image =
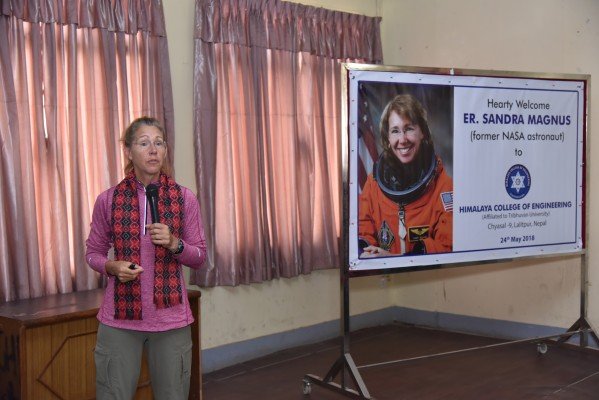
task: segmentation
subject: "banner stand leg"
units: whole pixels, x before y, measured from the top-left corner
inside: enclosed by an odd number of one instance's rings
[[[594,338],[595,342],[599,344],[599,338],[596,333],[596,330],[592,326],[586,319],[585,317],[580,317],[565,333],[572,332],[571,334],[560,337],[556,342],[557,344],[561,344],[566,342],[574,335],[580,332],[580,341],[579,343],[580,347],[588,347],[588,336],[589,334]]]
[[[309,374],[305,375],[303,380],[304,388],[304,394],[309,394],[311,390],[310,385],[313,384],[338,392],[352,398],[361,399],[372,399],[350,354],[345,352],[333,365],[324,378],[321,378],[315,375]],[[346,375],[349,376],[358,390],[351,389],[345,385]],[[341,384],[332,381],[339,374],[341,374]]]
[[[587,318],[588,292],[588,264],[586,252],[581,255],[581,291],[580,312],[580,316],[576,322],[565,332],[582,331],[584,332],[580,333],[579,343],[580,347],[588,347],[588,338],[590,334],[599,346],[599,338],[597,334],[598,331],[591,325]],[[561,344],[567,342],[575,333],[563,336],[556,341],[557,344]]]
[[[340,274],[341,276],[341,331],[342,335],[341,352],[340,356],[326,374],[324,378],[309,374],[305,375],[303,381],[303,393],[308,395],[311,391],[311,384],[315,384],[322,387],[329,389],[353,398],[362,399],[372,399],[360,374],[349,352],[350,332],[349,297],[349,275],[348,268],[343,268]],[[350,388],[345,384],[349,379],[353,383],[357,390]],[[332,381],[339,375],[341,384]]]

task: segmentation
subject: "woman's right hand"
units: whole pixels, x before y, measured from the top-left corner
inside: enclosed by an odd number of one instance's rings
[[[127,282],[136,279],[139,274],[145,270],[140,266],[132,263],[128,261],[116,261],[112,260],[105,263],[105,268],[107,273],[114,276],[121,282]],[[129,267],[133,264],[136,268],[132,269]]]
[[[360,256],[362,258],[371,258],[391,255],[391,253],[390,252],[379,247],[370,245],[371,246],[364,247],[363,252]]]

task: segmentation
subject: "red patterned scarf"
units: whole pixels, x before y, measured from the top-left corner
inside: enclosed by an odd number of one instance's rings
[[[132,170],[115,188],[112,203],[112,233],[116,260],[125,260],[140,265],[140,236],[142,228],[140,224],[140,210],[137,192],[137,180]],[[155,246],[154,303],[159,308],[165,308],[182,303],[181,273],[178,262],[169,250],[161,246]],[[182,237],[183,227],[183,198],[181,188],[173,179],[161,173],[159,180],[158,200],[158,210],[160,217],[160,222],[168,226],[173,234],[178,237]],[[115,278],[114,302],[115,306],[115,319],[142,320],[142,308],[140,279],[138,276],[135,280],[124,283]]]

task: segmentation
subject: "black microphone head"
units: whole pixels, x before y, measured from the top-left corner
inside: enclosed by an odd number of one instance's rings
[[[150,206],[150,210],[153,222],[154,223],[159,223],[158,202],[158,187],[154,184],[149,184],[146,188],[146,195],[148,199]]]
[[[154,184],[148,184],[146,188],[146,192],[147,196],[152,197],[157,197],[158,195],[158,187]]]

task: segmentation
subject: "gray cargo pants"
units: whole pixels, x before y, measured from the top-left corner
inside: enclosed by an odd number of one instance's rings
[[[96,399],[101,400],[132,400],[137,387],[141,366],[142,353],[145,345],[146,350],[153,394],[155,399],[162,400],[188,400],[191,369],[192,350],[191,331],[190,326],[162,332],[146,332],[115,328],[100,324],[98,330],[95,352],[96,378]]]

